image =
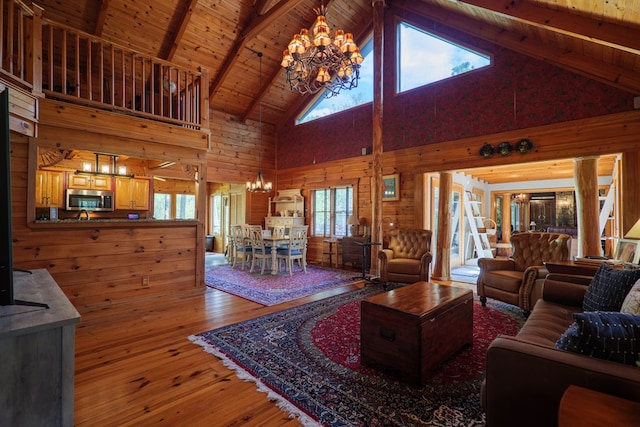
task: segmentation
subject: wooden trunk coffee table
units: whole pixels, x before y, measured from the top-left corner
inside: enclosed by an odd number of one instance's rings
[[[473,291],[461,288],[425,282],[418,282],[394,290],[373,296],[362,301],[361,306],[361,361],[363,365],[384,370],[415,386],[424,386],[429,372],[466,345],[472,343],[473,329]]]

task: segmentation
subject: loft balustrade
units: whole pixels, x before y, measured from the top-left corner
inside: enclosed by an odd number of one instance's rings
[[[208,72],[203,69],[192,71],[163,60],[145,55],[53,21],[42,18],[42,9],[35,4],[29,7],[18,0],[0,0],[0,35],[2,39],[0,43],[1,71],[5,77],[36,94],[43,93],[47,97],[171,123],[188,128],[199,129],[208,128]]]

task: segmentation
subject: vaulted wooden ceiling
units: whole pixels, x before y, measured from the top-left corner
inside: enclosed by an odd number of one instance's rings
[[[145,53],[194,69],[201,66],[209,70],[211,81],[210,108],[242,118],[256,118],[259,89],[259,60],[255,52],[263,52],[263,121],[275,124],[280,123],[296,110],[305,99],[290,91],[280,66],[281,55],[293,34],[313,23],[319,0],[36,0],[44,9],[45,17]],[[640,95],[640,0],[597,1],[583,0],[387,0],[395,5],[420,13],[431,19],[533,57],[546,61]],[[327,18],[333,28],[342,28],[362,37],[371,30],[372,12],[371,0],[329,0]]]
[[[260,81],[258,52],[263,52],[263,121],[277,125],[296,113],[306,99],[290,91],[280,64],[282,53],[293,34],[313,23],[321,0],[36,0],[44,9],[45,17],[130,48],[194,69],[201,67],[208,69],[210,77],[210,109],[237,117],[257,119]],[[635,94],[640,94],[640,0],[595,1],[583,0],[387,0],[395,5],[421,14],[431,19],[497,44]],[[366,36],[372,27],[372,0],[329,0],[327,18],[333,29],[341,28],[354,33],[357,39]]]

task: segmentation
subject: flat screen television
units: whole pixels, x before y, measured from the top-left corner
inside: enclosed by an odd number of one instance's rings
[[[13,288],[13,269],[11,203],[10,141],[9,120],[9,90],[7,87],[0,95],[0,130],[1,134],[0,153],[0,201],[0,244],[2,248],[0,252],[0,306],[15,304]]]

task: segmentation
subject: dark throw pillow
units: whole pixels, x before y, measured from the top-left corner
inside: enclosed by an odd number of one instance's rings
[[[623,301],[636,281],[640,278],[640,269],[636,270],[629,270],[613,268],[609,264],[603,263],[599,268],[593,278],[585,294],[583,302],[583,311],[620,311]]]
[[[556,348],[598,358],[635,366],[639,359],[640,347],[640,316],[636,315],[616,312],[586,312],[574,314],[574,322],[556,343]]]

